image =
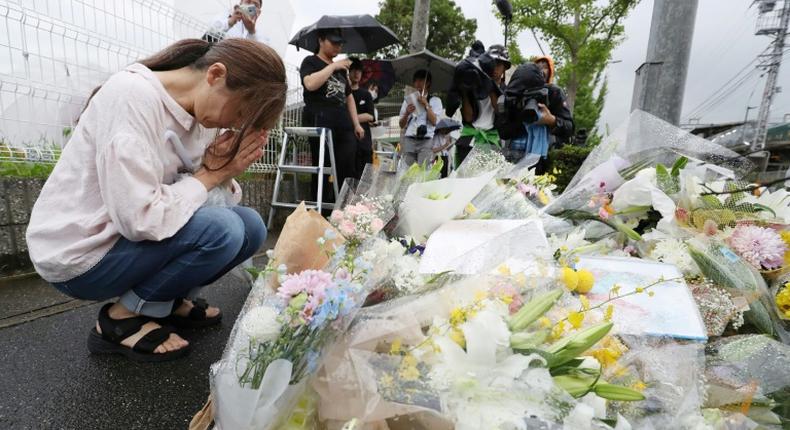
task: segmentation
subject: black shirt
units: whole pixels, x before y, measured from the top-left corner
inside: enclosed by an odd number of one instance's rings
[[[304,125],[334,128],[353,129],[353,124],[346,103],[346,98],[352,92],[345,70],[339,70],[334,72],[328,80],[320,87],[314,91],[309,91],[305,86],[304,91],[305,112]],[[300,75],[303,82],[305,77],[320,71],[330,65],[315,54],[304,59],[300,68]]]
[[[358,115],[367,113],[374,117],[375,117],[374,105],[372,97],[369,91],[363,88],[358,88],[357,90],[353,90],[352,94],[353,94]],[[370,134],[370,122],[360,123],[365,132],[364,142],[372,142]]]

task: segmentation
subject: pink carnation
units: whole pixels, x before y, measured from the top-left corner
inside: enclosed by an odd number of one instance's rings
[[[332,285],[332,276],[324,271],[314,270],[306,270],[298,274],[288,275],[279,288],[277,292],[278,296],[287,299],[294,297],[304,292],[307,293],[311,300],[314,298],[320,301],[325,297],[325,289]]]
[[[340,223],[339,228],[341,233],[348,238],[354,235],[356,228],[354,223],[348,220],[344,220]]]
[[[342,211],[337,210],[333,210],[331,214],[330,219],[336,223],[338,223],[343,219],[344,215]]]
[[[741,257],[758,269],[765,269],[772,270],[781,267],[784,261],[784,256],[787,250],[787,246],[778,233],[772,229],[751,225],[739,225],[735,229],[727,242]]]
[[[384,226],[384,221],[379,218],[374,218],[371,223],[371,227],[372,231],[374,234],[381,230]]]

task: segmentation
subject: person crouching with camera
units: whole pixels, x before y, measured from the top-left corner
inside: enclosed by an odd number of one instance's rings
[[[497,128],[502,139],[509,140],[506,153],[509,160],[518,161],[528,154],[539,154],[540,158],[535,168],[537,175],[546,173],[548,165],[548,154],[551,134],[561,140],[572,136],[574,128],[573,118],[562,91],[559,87],[547,84],[546,77],[540,67],[532,62],[519,66],[513,74],[505,90],[504,104],[500,108],[501,112],[497,117]]]
[[[437,97],[430,95],[432,75],[426,70],[419,70],[413,75],[412,84],[415,91],[407,95],[401,107],[399,124],[403,132],[400,148],[401,161],[408,167],[415,163],[426,165],[434,160],[434,155],[431,141],[434,135],[435,127],[438,121],[438,114],[443,108],[441,100]]]

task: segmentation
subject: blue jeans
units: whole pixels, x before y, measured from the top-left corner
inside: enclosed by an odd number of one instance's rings
[[[257,252],[265,240],[267,232],[261,217],[255,210],[244,207],[201,207],[192,217],[173,237],[160,241],[145,241],[133,242],[121,237],[103,259],[86,273],[68,281],[54,284],[55,288],[68,295],[80,299],[101,301],[120,296],[119,302],[132,312],[154,317],[165,317],[171,313],[174,299],[182,298],[193,299],[202,287],[212,283]]]

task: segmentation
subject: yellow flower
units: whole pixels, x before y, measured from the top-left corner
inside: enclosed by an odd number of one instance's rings
[[[575,328],[577,329],[581,327],[584,319],[584,314],[579,312],[570,312],[568,316],[568,320],[571,325]]]
[[[568,290],[572,291],[576,290],[579,282],[579,278],[578,273],[574,270],[568,267],[564,267],[561,269],[560,280],[565,286]]]
[[[585,294],[591,291],[594,285],[595,280],[593,275],[589,270],[582,270],[578,271],[578,284],[576,290],[578,293]]]
[[[646,389],[646,385],[643,381],[639,380],[630,387],[636,390],[641,392],[645,390]]]
[[[653,297],[655,294],[655,292],[653,291],[648,291],[648,295],[649,297]]]
[[[394,378],[389,374],[384,374],[380,379],[380,383],[382,387],[387,388],[392,387],[392,386],[394,382]]]
[[[634,290],[637,291],[635,292],[639,294],[644,292],[644,288],[642,287],[638,287]]]
[[[550,327],[552,323],[550,319],[549,318],[544,316],[538,319],[538,323],[540,324],[541,328],[546,328]]]
[[[417,367],[417,359],[411,355],[407,355],[403,357],[399,370],[399,377],[406,381],[412,381],[416,380],[420,377],[420,373]]]
[[[510,276],[511,274],[510,268],[505,264],[501,264],[497,269],[498,273],[501,275],[506,276]]]
[[[782,314],[790,319],[790,287],[786,284],[784,288],[776,295],[775,300],[777,306]]]
[[[549,201],[549,199],[547,195],[541,190],[538,193],[538,198],[540,202],[544,205],[548,205]]]
[[[480,302],[486,299],[487,297],[487,292],[485,291],[477,291],[475,292],[474,301],[476,302]],[[476,303],[472,305],[474,306],[473,307],[480,304]]]
[[[450,313],[449,321],[452,326],[456,326],[460,325],[466,321],[466,314],[463,308],[457,308],[459,307],[453,309]]]
[[[523,273],[519,273],[515,276],[514,280],[517,286],[521,288],[525,288],[527,284],[527,278]]]
[[[565,331],[565,321],[561,321],[552,329],[551,336],[554,339],[558,339],[562,337]]]
[[[620,285],[615,284],[611,289],[610,291],[611,295],[615,296],[619,295],[621,287]]]
[[[789,246],[790,246],[790,230],[786,230],[779,233],[783,241]]]
[[[615,307],[611,304],[609,304],[606,309],[604,315],[605,322],[606,321],[611,321],[613,316],[614,308]]]
[[[579,299],[581,303],[582,307],[583,310],[586,311],[590,309],[590,303],[586,296],[586,295],[583,294],[579,296]]]
[[[399,354],[401,352],[402,342],[400,338],[396,338],[392,343],[390,349],[390,354],[395,355]]]
[[[463,333],[460,329],[454,328],[452,328],[449,334],[450,339],[460,346],[461,348],[465,348],[465,337]]]

